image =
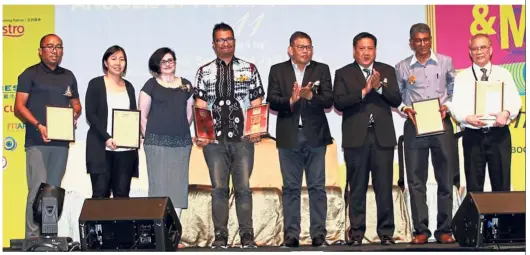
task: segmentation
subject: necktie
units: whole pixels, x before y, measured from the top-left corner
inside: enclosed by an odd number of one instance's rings
[[[487,74],[486,76],[487,70],[488,69],[484,68],[479,69],[483,72],[483,74],[481,78],[481,81],[487,81],[488,79]]]
[[[367,74],[367,75],[365,79],[367,80],[369,77],[371,72],[370,71],[370,70],[365,68],[365,69],[362,70]],[[374,114],[370,113],[369,124],[375,123],[374,122],[374,120],[373,115]]]
[[[370,74],[370,70],[365,68],[365,69],[362,70],[367,74],[367,75],[365,79],[367,80],[369,78]]]

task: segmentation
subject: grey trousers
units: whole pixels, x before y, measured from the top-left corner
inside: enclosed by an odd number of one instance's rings
[[[39,188],[42,182],[56,186],[60,186],[61,182],[66,170],[69,148],[61,146],[31,146],[26,148],[26,168],[28,192],[26,211],[26,237],[39,236],[40,234],[40,229],[33,219],[33,211],[32,207]]]

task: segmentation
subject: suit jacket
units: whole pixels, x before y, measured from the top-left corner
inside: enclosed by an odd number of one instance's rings
[[[318,93],[313,92],[313,96],[311,100],[307,100],[302,98],[293,105],[292,110],[289,101],[296,78],[291,60],[276,64],[271,67],[268,80],[269,84],[268,86],[267,101],[270,105],[270,108],[278,112],[276,131],[276,143],[278,148],[294,148],[297,144],[299,128],[299,116],[303,121],[303,132],[310,146],[315,147],[325,146],[332,143],[332,138],[324,109],[332,107],[333,103],[331,77],[328,65],[314,61],[310,61],[310,63],[306,68],[303,79],[304,86],[311,82],[319,81]]]
[[[86,165],[88,173],[104,173],[110,170],[106,169],[105,156],[105,142],[111,137],[107,132],[107,125],[108,125],[113,123],[107,123],[108,111],[107,97],[106,88],[103,75],[90,80],[87,90],[85,100],[85,107],[86,117],[90,126],[86,139]],[[133,110],[137,110],[134,86],[125,79],[126,90],[129,97],[130,105],[129,109]],[[138,157],[136,157],[136,169],[132,177],[138,177]]]
[[[391,107],[398,107],[402,101],[397,83],[396,72],[392,66],[378,62],[374,62],[373,68],[379,72],[381,76],[380,81],[387,79],[387,85],[382,87],[382,95],[372,89],[363,100],[361,92],[367,82],[358,63],[354,62],[336,71],[333,93],[335,108],[343,113],[342,128],[343,137],[342,142],[342,148],[356,148],[363,145],[367,134],[369,123],[370,113],[372,113],[374,118],[374,131],[379,145],[385,147],[392,147],[396,145],[396,138],[393,120],[391,111]]]

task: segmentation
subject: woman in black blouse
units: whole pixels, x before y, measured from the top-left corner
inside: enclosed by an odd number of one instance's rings
[[[153,75],[145,84],[140,93],[139,100],[139,108],[141,112],[141,129],[145,138],[144,143],[149,185],[148,196],[169,196],[179,218],[182,210],[188,207],[188,172],[192,142],[190,131],[191,107],[193,103],[191,82],[175,75],[176,65],[175,52],[168,48],[160,48],[153,53],[149,60],[149,68]]]
[[[123,78],[127,68],[127,58],[124,49],[119,46],[115,45],[107,49],[102,58],[102,67],[105,75],[94,78],[89,82],[85,99],[86,115],[90,128],[87,133],[86,150],[86,166],[92,182],[93,198],[109,198],[112,190],[113,197],[129,197],[131,181],[132,177],[138,177],[138,149],[117,148],[112,136],[112,109],[127,109],[136,110],[135,90],[132,84]]]

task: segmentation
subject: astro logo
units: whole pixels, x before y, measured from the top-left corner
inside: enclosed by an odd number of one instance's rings
[[[5,168],[9,165],[8,164],[7,160],[4,155],[2,158],[2,161],[3,169],[7,169]]]
[[[6,137],[4,140],[4,149],[8,151],[14,151],[16,149],[17,145],[16,140],[14,138],[10,137]]]
[[[23,25],[14,25],[8,24],[10,25],[4,25],[3,28],[3,36],[12,37],[20,37],[24,35],[25,31],[25,29]]]

